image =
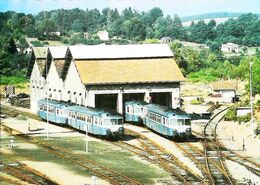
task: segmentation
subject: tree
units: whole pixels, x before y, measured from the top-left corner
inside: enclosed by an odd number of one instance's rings
[[[71,26],[72,31],[77,32],[82,32],[83,30],[83,23],[78,19],[76,19]]]
[[[145,26],[141,19],[135,17],[128,20],[123,23],[123,31],[125,35],[126,35],[128,39],[132,39],[138,41],[144,40],[146,36],[146,33]]]

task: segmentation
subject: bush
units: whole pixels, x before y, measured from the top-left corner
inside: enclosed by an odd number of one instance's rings
[[[237,119],[239,123],[244,122],[249,122],[251,120],[251,116],[252,115],[248,114],[245,116],[241,116],[237,117]]]
[[[257,127],[258,128],[254,129],[254,132],[256,136],[260,134],[260,125],[257,125]]]
[[[199,98],[191,100],[191,104],[194,105],[198,105],[203,103],[204,101],[204,99],[202,98]]]
[[[229,109],[224,117],[224,120],[227,121],[236,121],[237,119],[236,111],[233,107],[233,109]]]
[[[15,77],[17,76],[12,77],[0,76],[0,84],[3,85],[7,85],[12,84],[12,85],[16,84],[20,84],[28,82],[26,81],[28,80],[24,77]]]

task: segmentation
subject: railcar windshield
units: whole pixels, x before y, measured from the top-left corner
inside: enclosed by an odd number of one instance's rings
[[[123,120],[121,119],[110,119],[111,125],[122,125],[123,124]]]
[[[191,120],[189,119],[176,119],[178,120],[174,119],[171,119],[170,122],[170,126],[180,126],[187,125],[191,125]]]
[[[177,121],[178,125],[190,125],[191,123],[190,119],[178,119]]]

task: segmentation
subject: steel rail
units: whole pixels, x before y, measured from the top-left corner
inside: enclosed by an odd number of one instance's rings
[[[205,178],[209,178],[210,180],[210,175],[205,166],[205,164],[204,164],[197,159],[197,158],[193,156],[192,152],[189,149],[189,151],[182,146],[180,146],[182,145],[173,141],[174,144],[182,151],[193,161],[195,162],[195,163],[202,172],[203,175],[205,179],[204,181],[206,182],[208,180]],[[190,148],[190,147],[189,143],[181,143],[184,144]]]
[[[168,160],[163,157],[159,154],[155,152],[156,150],[158,151],[165,156],[166,155],[169,153],[165,151],[165,150],[156,143],[151,140],[151,139],[147,137],[142,134],[132,130],[126,129],[127,132],[132,133],[138,136],[138,139],[139,141],[145,149],[147,151],[159,159],[160,163],[162,161],[161,165],[164,166],[165,169],[170,169],[174,174],[172,175],[174,175],[185,183],[185,180],[189,185],[189,183],[186,178],[185,178],[176,171],[176,169],[175,168],[173,172],[172,169],[173,168],[168,165],[171,164],[177,165],[177,167],[184,170],[192,177],[194,181],[198,182],[198,181],[203,183],[204,181],[201,177],[195,174],[187,167],[175,157],[171,155],[171,160],[168,159]],[[145,141],[147,141],[152,145],[152,149],[150,148],[148,144],[145,143]]]
[[[212,142],[211,143],[215,145],[215,149],[219,144],[219,147],[225,150],[226,151],[231,152],[229,153],[235,156],[230,156],[227,154],[222,153],[223,156],[228,159],[238,163],[247,168],[251,171],[257,174],[258,175],[260,175],[260,170],[256,168],[260,168],[260,164],[255,162],[255,161],[250,160],[248,157],[245,157],[230,149],[226,148],[226,146],[222,143],[219,141],[214,141],[213,139],[209,138],[206,139]],[[197,132],[193,131],[194,135],[201,136],[202,138],[202,134],[201,134]],[[211,145],[209,145],[209,147],[214,147]],[[253,165],[255,167],[252,167]],[[248,163],[250,164],[245,164]],[[250,166],[251,164],[252,166]]]
[[[208,134],[207,133],[207,128],[209,128],[209,125],[222,113],[228,109],[229,108],[224,108],[214,115],[208,122],[204,128],[203,133],[204,142],[203,143],[205,159],[206,159],[206,165],[207,169],[211,175],[211,181],[214,185],[217,180],[217,178],[215,179],[211,171],[209,160],[208,150],[207,143]],[[229,184],[233,185],[233,182],[229,176],[229,175],[226,170],[223,163],[222,162],[222,158],[219,150],[216,151],[220,160],[222,170],[221,168],[221,171],[222,173],[228,182]],[[222,115],[221,118],[217,120],[217,123],[224,118],[223,117]],[[214,130],[214,137],[215,135],[215,131],[217,130]],[[218,169],[220,170],[219,167]],[[216,128],[215,126],[214,128]]]
[[[47,151],[66,160],[71,162],[91,171],[95,174],[103,178],[113,184],[119,185],[123,184],[136,185],[140,185],[140,183],[130,178],[101,165],[93,161],[89,160],[84,157],[77,154],[72,153],[69,151],[63,148],[52,145],[48,143],[27,135],[25,135],[21,132],[15,129],[9,127],[5,125],[1,126],[10,133],[27,140],[41,147]],[[87,163],[88,165],[85,164]]]
[[[15,180],[13,179],[7,178],[9,177],[4,177],[3,174],[2,176],[0,172],[0,182],[3,181],[4,182],[5,181],[11,183],[15,185],[21,185],[21,183],[17,180],[21,180],[19,179]]]

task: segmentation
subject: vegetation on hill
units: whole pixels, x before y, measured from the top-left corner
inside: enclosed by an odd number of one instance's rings
[[[179,15],[169,16],[165,16],[160,8],[154,8],[146,12],[138,12],[128,7],[120,13],[115,9],[106,8],[101,11],[94,9],[83,10],[76,8],[77,9],[65,10],[63,9],[41,12],[36,15],[18,13],[11,11],[0,13],[0,75],[1,84],[12,83],[23,81],[29,58],[24,52],[28,46],[25,37],[36,37],[41,41],[34,41],[31,43],[38,46],[42,46],[54,40],[63,42],[65,44],[99,44],[103,42],[96,35],[98,31],[107,30],[111,39],[106,44],[148,43],[158,43],[160,38],[167,36],[179,40],[207,44],[211,48],[198,51],[189,47],[185,47],[180,43],[174,42],[170,45],[175,55],[176,59],[184,74],[192,81],[211,81],[222,78],[233,78],[248,79],[249,71],[249,61],[254,60],[253,75],[254,73],[254,85],[256,92],[260,91],[258,74],[260,69],[259,58],[259,50],[254,57],[239,56],[226,59],[219,49],[222,43],[231,42],[247,46],[260,46],[260,21],[256,14],[247,14],[241,15],[236,19],[230,19],[224,23],[217,25],[213,19],[207,24],[203,20],[196,23],[193,22],[190,27],[183,27]],[[60,31],[61,35],[55,33]]]
[[[208,19],[219,18],[233,18],[238,17],[244,14],[244,13],[228,12],[214,12],[212,13],[208,13],[196,15],[187,16],[181,17],[182,22],[184,22],[196,20]],[[260,14],[257,14],[258,17],[260,17]]]

